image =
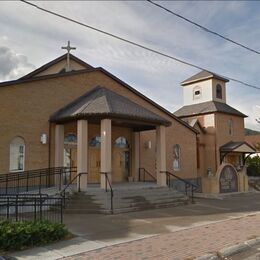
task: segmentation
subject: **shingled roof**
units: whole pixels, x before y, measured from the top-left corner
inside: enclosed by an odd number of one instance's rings
[[[256,149],[248,143],[244,141],[239,142],[235,142],[231,141],[225,144],[220,147],[220,152],[233,152],[231,151],[237,152],[254,153],[256,152]]]
[[[184,106],[175,112],[174,115],[181,118],[191,116],[205,114],[217,112],[234,115],[242,117],[247,117],[246,115],[237,110],[230,106],[225,103],[214,101],[207,101],[209,102],[205,102],[186,106]]]
[[[116,93],[104,87],[97,86],[93,90],[89,91],[75,100],[51,115],[50,121],[55,122],[61,122],[68,121],[76,119],[93,119],[91,120],[106,118],[112,118],[128,120],[134,120],[157,125],[162,124],[167,126],[171,125],[171,122],[158,115],[143,107],[133,102],[127,98]]]
[[[221,80],[225,82],[228,82],[229,80],[217,74],[204,70],[200,72],[185,80],[180,84],[183,86],[200,81],[212,78],[215,78]]]

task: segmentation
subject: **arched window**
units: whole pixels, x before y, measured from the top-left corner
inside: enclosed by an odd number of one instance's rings
[[[15,172],[20,171],[24,171],[25,157],[25,143],[23,138],[19,137],[16,137],[11,141],[10,146],[10,165],[9,167],[10,171]]]
[[[71,134],[66,135],[64,139],[64,144],[77,144],[77,136],[75,134],[69,133]]]
[[[228,121],[228,127],[229,135],[233,135],[233,121],[234,120],[230,119]]]
[[[221,99],[222,99],[222,88],[220,84],[217,84],[216,89],[216,98]]]
[[[89,147],[93,147],[100,148],[101,144],[101,137],[100,136],[97,136],[93,137],[90,141],[89,145],[91,146]]]
[[[195,88],[194,86],[193,93],[193,99],[199,99],[200,98],[202,94],[201,87],[197,86]]]
[[[181,168],[180,160],[181,150],[179,145],[177,144],[176,143],[173,147],[173,170],[175,171],[179,171]]]
[[[120,148],[129,148],[129,144],[126,138],[124,137],[118,137],[115,141],[114,146]]]

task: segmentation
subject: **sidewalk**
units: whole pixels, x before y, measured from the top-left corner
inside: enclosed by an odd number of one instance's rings
[[[173,250],[177,247],[177,242],[185,245],[183,250],[186,251],[194,241],[189,241],[195,239],[203,253],[215,250],[215,249],[200,246],[200,237],[194,237],[198,231],[203,233],[207,243],[213,241],[215,247],[219,242],[214,240],[220,235],[218,231],[212,231],[213,235],[204,235],[215,225],[246,218],[250,219],[249,215],[260,216],[260,193],[256,194],[243,194],[231,196],[222,200],[206,199],[196,199],[196,204],[191,204],[173,208],[158,209],[115,215],[98,215],[94,214],[82,215],[74,215],[66,214],[64,217],[64,222],[69,229],[76,237],[72,239],[44,246],[13,253],[10,255],[20,260],[54,260],[78,254],[84,253],[103,248],[110,248],[114,250],[112,246],[118,245],[124,243],[138,240],[137,244],[145,238],[153,238],[158,240],[158,245],[156,250],[160,252],[160,236],[166,236],[172,236],[172,243],[166,247],[166,250]],[[256,222],[255,228],[246,230],[249,234],[242,232],[244,227],[242,227],[240,236],[239,226],[235,226],[234,230],[230,227],[232,232],[237,229],[239,242],[247,240],[256,234],[260,230],[259,226]],[[225,246],[237,242],[227,237],[225,245],[220,244],[216,250]],[[140,257],[129,254],[130,259],[140,259]],[[230,236],[229,229],[223,228],[222,233],[225,238],[225,229]],[[136,246],[142,253],[142,247]],[[144,253],[148,252],[144,245]],[[170,256],[175,252],[169,252]],[[217,238],[221,242],[222,238]],[[171,257],[169,259],[179,259]],[[214,237],[214,232],[217,233]],[[165,240],[170,240],[166,237]],[[179,241],[180,237],[183,240]],[[260,223],[259,217],[258,222]]]
[[[72,256],[63,259],[70,260],[75,259],[79,260],[96,259],[94,260],[103,259],[129,259],[133,260],[146,259],[172,259],[176,260],[181,259],[190,259],[212,252],[218,251],[225,247],[231,246],[253,238],[260,236],[260,214],[256,214],[206,225],[187,229],[167,234],[164,234],[129,242],[103,248]]]

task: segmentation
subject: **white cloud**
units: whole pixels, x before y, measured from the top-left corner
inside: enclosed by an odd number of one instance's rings
[[[11,50],[7,47],[0,47],[0,62],[1,66],[0,73],[0,79],[3,80],[8,80],[18,78],[22,76],[35,68],[30,62],[29,64],[27,57],[23,55],[15,53],[15,52]]]
[[[199,70],[194,69],[149,52],[108,37],[42,12],[20,2],[1,2],[0,17],[0,25],[1,29],[0,46],[7,46],[12,53],[11,57],[16,57],[17,67],[3,76],[2,79],[14,77],[30,69],[31,63],[38,67],[64,53],[60,48],[70,39],[72,45],[77,47],[75,55],[89,63],[95,66],[101,66],[107,69],[168,109],[173,111],[182,106],[182,88],[179,83]],[[122,36],[139,43],[157,49],[224,75],[229,75],[260,86],[259,75],[260,60],[258,56],[224,41],[197,28],[159,9],[144,1],[66,1],[37,1],[36,4],[91,25]],[[195,21],[253,47],[257,48],[260,37],[259,17],[255,3],[218,1],[181,1],[177,2],[163,1],[159,3]],[[228,85],[228,101],[243,113],[250,115],[246,122],[253,127],[257,127],[253,117],[252,105],[259,105],[260,92],[231,82]],[[17,58],[18,52],[29,58],[30,62],[24,58]]]

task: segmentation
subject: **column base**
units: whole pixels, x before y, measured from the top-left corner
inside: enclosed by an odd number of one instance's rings
[[[101,173],[100,184],[101,189],[106,189],[106,187],[109,191],[110,189],[110,187],[108,181],[106,184],[106,177],[104,173]],[[111,184],[112,184],[111,181],[111,173],[107,173],[107,175],[109,179]]]
[[[167,178],[166,173],[158,173],[160,174],[156,176],[158,176],[157,179],[157,185],[162,187],[166,187],[167,185]]]
[[[79,180],[79,176],[77,179],[77,191],[87,191],[87,174],[82,174],[80,178],[80,182]]]

